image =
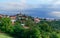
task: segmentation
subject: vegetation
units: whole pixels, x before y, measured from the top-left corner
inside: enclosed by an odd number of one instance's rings
[[[34,23],[34,21],[32,19],[30,19],[25,22],[25,26],[29,27],[28,29],[25,29],[21,24],[19,21],[16,21],[14,25],[12,25],[10,18],[2,18],[0,19],[0,31],[1,31],[1,33],[5,33],[15,38],[60,38],[60,30],[57,30],[55,29],[57,26],[55,26],[51,24],[56,24],[57,22],[54,21],[54,22],[49,22],[49,21],[41,21],[40,23]],[[60,23],[58,22],[58,23]],[[60,24],[59,24],[60,25]],[[57,28],[58,29],[58,28]],[[1,38],[1,37],[0,38]]]
[[[0,33],[0,38],[14,38],[10,36],[9,36],[6,34]]]

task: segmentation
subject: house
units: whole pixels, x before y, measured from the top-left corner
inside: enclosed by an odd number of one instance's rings
[[[3,15],[3,18],[9,18],[9,16],[7,15]]]
[[[21,13],[16,15],[17,16],[17,20],[21,20],[23,15]]]
[[[0,14],[0,18],[4,17],[2,16],[4,15]]]
[[[38,18],[34,18],[34,22],[37,23],[41,22],[40,21],[40,19]]]
[[[28,20],[28,17],[24,14],[20,14],[22,13],[15,15],[17,16],[17,20],[22,21],[22,22]]]
[[[4,17],[2,18],[10,17],[8,15],[4,15],[0,14],[0,18]]]
[[[11,21],[14,26],[16,20],[16,16],[10,16]]]

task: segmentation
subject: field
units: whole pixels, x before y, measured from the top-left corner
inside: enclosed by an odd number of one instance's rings
[[[60,33],[56,35],[59,37],[57,38],[60,38]]]
[[[0,33],[0,38],[13,38],[11,37],[6,34]]]

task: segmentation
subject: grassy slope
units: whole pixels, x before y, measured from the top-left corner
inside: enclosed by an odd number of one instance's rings
[[[60,33],[56,35],[59,37],[57,38],[60,38]]]
[[[0,38],[13,38],[11,37],[6,34],[4,34],[0,33]]]

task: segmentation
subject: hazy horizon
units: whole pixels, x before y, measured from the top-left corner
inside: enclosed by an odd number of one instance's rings
[[[60,0],[0,0],[0,14],[6,14],[11,15],[15,14],[20,13],[21,10],[22,12],[22,13],[30,15],[35,17],[38,16],[36,17],[40,17],[44,18],[42,17],[47,18],[56,18],[56,19],[60,18]]]

